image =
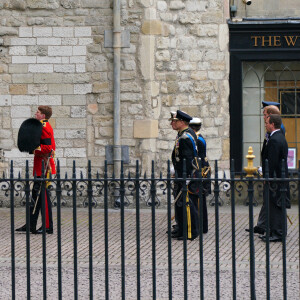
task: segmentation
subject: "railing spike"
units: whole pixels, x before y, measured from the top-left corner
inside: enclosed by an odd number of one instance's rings
[[[83,173],[84,172],[80,171],[80,178],[83,179]]]
[[[146,170],[144,174],[144,179],[148,178],[147,177]]]

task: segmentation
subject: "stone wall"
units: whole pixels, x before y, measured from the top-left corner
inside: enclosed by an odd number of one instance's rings
[[[297,0],[262,0],[264,1],[256,0],[252,0],[251,5],[247,5],[241,0],[233,0],[231,4],[236,6],[237,10],[236,16],[234,16],[238,19],[245,18],[257,18],[261,19],[266,18],[276,19],[285,18],[299,18],[300,12],[300,2]]]
[[[1,114],[0,147],[4,152],[4,161],[14,160],[15,171],[23,171],[26,159],[33,159],[28,155],[22,154],[17,150],[16,141],[19,126],[23,120],[34,115],[38,105],[49,104],[54,109],[51,123],[54,129],[57,145],[56,155],[64,171],[70,172],[74,159],[79,171],[86,172],[87,161],[91,160],[94,169],[101,170],[105,159],[105,146],[113,144],[113,49],[104,47],[104,30],[112,29],[113,3],[108,0],[1,0],[0,5],[1,24],[0,31],[0,109]],[[176,134],[171,128],[168,120],[170,111],[181,109],[194,116],[200,117],[203,121],[202,132],[208,142],[208,156],[210,160],[219,160],[221,168],[229,169],[229,131],[228,82],[229,66],[227,17],[228,1],[218,0],[165,1],[147,0],[122,0],[121,5],[121,24],[123,29],[130,32],[130,48],[122,48],[121,67],[121,144],[129,146],[130,160],[129,169],[134,170],[136,160],[140,160],[143,172],[150,172],[152,158],[156,161],[156,170],[165,171]]]

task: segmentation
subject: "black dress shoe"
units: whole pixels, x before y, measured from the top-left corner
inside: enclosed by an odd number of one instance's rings
[[[263,228],[256,226],[253,228],[253,231],[254,233],[263,235],[265,232],[265,230]],[[248,229],[245,229],[246,232],[250,232],[250,229],[246,228]]]
[[[24,225],[23,226],[16,229],[15,230],[15,231],[20,232],[26,232],[26,224]]]
[[[178,229],[175,229],[171,230],[171,233],[172,235],[177,233]],[[166,234],[168,234],[168,230],[167,229]]]
[[[172,234],[171,238],[172,237],[173,238],[177,238],[182,237],[182,232],[181,234],[178,230],[176,233]]]
[[[43,234],[43,228],[41,227],[34,233],[39,234]],[[53,234],[53,229],[47,228],[46,229],[46,233],[49,234]]]
[[[282,238],[277,236],[270,236],[269,238],[269,242],[282,242]],[[267,241],[267,237],[265,236],[259,236],[260,239],[265,242]]]
[[[15,231],[18,232],[26,232],[26,224],[24,225],[23,226],[16,229]],[[30,232],[35,234],[36,233],[36,229],[34,227],[30,227]]]

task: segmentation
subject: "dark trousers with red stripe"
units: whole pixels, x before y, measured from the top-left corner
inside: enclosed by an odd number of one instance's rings
[[[33,202],[30,208],[30,227],[32,228],[36,228],[38,218],[40,211],[43,213],[42,208],[42,200],[44,197],[45,205],[45,211],[46,229],[53,229],[52,208],[51,199],[50,201],[49,193],[48,189],[46,187],[42,188],[42,182],[34,182],[34,185],[32,191],[32,198]],[[42,190],[44,190],[44,196],[42,196]],[[34,210],[35,204],[36,202],[36,208],[34,212]]]

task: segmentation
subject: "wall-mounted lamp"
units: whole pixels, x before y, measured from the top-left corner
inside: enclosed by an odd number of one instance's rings
[[[236,5],[231,5],[230,8],[230,13],[231,17],[235,17],[237,10],[237,9]]]

